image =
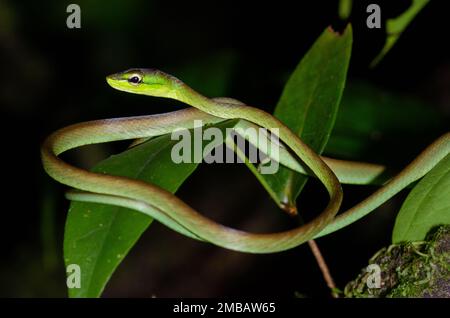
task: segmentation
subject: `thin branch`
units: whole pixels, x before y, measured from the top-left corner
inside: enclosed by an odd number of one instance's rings
[[[318,245],[315,240],[308,240],[308,244],[311,250],[322,273],[324,279],[328,287],[330,288],[332,297],[335,298],[339,298],[339,290],[336,286],[333,278],[331,274],[328,266],[320,250]],[[291,207],[285,206],[284,211],[288,213],[292,217],[297,217],[298,224],[303,224],[305,223],[302,217],[298,213],[296,206]]]
[[[339,294],[338,294],[336,286],[332,276],[331,275],[329,268],[315,240],[311,240],[309,241],[308,242],[309,246],[313,254],[322,273],[324,279],[327,285],[330,289],[332,294],[332,297],[337,298],[339,298]]]

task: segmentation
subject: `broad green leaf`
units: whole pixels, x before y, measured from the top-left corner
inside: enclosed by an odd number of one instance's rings
[[[81,289],[69,289],[69,297],[98,297],[101,293],[113,272],[152,221],[152,218],[138,212],[123,208],[101,204],[78,202],[72,202],[69,211],[65,227],[64,252],[66,266],[70,264],[78,264],[81,268]],[[170,158],[170,150],[174,143],[170,140],[170,136],[162,136],[103,161],[91,170],[98,172],[144,180],[162,187],[174,193],[182,183],[196,168],[196,164],[173,164]]]
[[[401,209],[396,219],[392,237],[393,244],[408,241],[419,241],[424,239],[429,230],[438,225],[450,224],[450,153],[436,165],[413,189],[403,204]]]
[[[423,8],[430,0],[412,0],[412,3],[408,9],[398,17],[392,19],[388,19],[386,23],[386,40],[384,46],[378,55],[374,59],[371,63],[371,68],[378,64],[381,60],[391,49],[397,41],[403,32],[412,21],[414,18]]]
[[[64,242],[64,254],[66,266],[70,264],[78,264],[81,269],[81,288],[69,289],[69,297],[96,297],[100,296],[106,284],[117,267],[141,235],[151,223],[152,219],[142,213],[119,207],[100,204],[79,202],[72,202],[69,211],[66,223]],[[174,193],[185,180],[197,167],[198,163],[187,163],[175,164],[171,158],[172,147],[179,141],[170,139],[170,135],[164,135],[153,139],[117,155],[112,156],[95,166],[92,171],[113,175],[124,176],[149,182]],[[216,126],[223,129],[234,125],[235,121],[227,121]]]
[[[344,87],[351,53],[352,37],[352,30],[350,24],[341,35],[328,28],[323,32],[300,62],[286,84],[275,110],[274,115],[287,125],[290,129],[301,137],[303,141],[318,153],[322,152],[328,140],[333,127]],[[272,197],[282,208],[291,213],[296,211],[295,201],[307,180],[306,177],[280,165],[279,171],[272,175],[257,175],[258,179],[265,179],[262,183]]]

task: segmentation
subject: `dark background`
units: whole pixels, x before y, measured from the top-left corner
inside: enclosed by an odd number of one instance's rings
[[[1,114],[3,174],[1,232],[0,297],[62,297],[66,296],[62,249],[63,231],[68,202],[63,199],[64,188],[44,174],[39,157],[39,146],[47,135],[58,128],[81,121],[171,111],[185,106],[166,100],[126,94],[113,90],[104,82],[105,75],[133,67],[156,67],[181,78],[191,86],[208,96],[230,96],[272,112],[287,78],[309,47],[328,25],[340,31],[346,24],[338,19],[338,1],[310,1],[297,4],[293,1],[257,2],[205,1],[187,2],[129,0],[81,1],[82,29],[67,29],[66,24],[68,1],[0,1],[0,107]],[[416,18],[378,67],[371,69],[367,66],[381,49],[384,42],[384,29],[370,31],[365,25],[367,1],[355,1],[351,18],[354,31],[354,43],[348,82],[356,94],[361,83],[385,94],[395,94],[399,102],[406,101],[401,109],[396,103],[390,104],[391,110],[399,110],[401,124],[385,131],[375,131],[363,152],[339,153],[344,157],[385,163],[395,168],[402,167],[435,138],[448,129],[450,64],[448,46],[444,45],[448,28],[447,12],[443,1],[432,1]],[[105,290],[105,297],[268,295],[294,296],[296,292],[308,297],[329,297],[329,293],[307,245],[282,253],[270,255],[249,255],[229,251],[185,238],[155,223],[150,227],[120,266]],[[243,165],[202,165],[181,188],[178,195],[194,207],[213,218],[238,228],[273,231],[297,224],[277,209],[262,187]],[[407,195],[405,191],[368,217],[341,231],[318,241],[339,287],[354,278],[376,251],[389,243],[396,212]],[[321,188],[313,181],[308,184],[298,201],[300,210],[319,212],[326,198]],[[71,158],[77,165],[90,166],[111,153],[123,150],[123,144],[97,147],[93,151],[74,153]],[[346,186],[344,208],[351,206],[372,192],[375,187]],[[383,20],[397,15],[407,8],[410,1],[377,1],[381,6]],[[410,117],[407,101],[421,102],[428,115]]]

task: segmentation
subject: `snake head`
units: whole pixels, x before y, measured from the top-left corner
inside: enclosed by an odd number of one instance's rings
[[[107,76],[106,80],[109,85],[115,89],[131,93],[162,97],[176,97],[177,88],[181,82],[174,77],[156,69],[150,69],[134,68]]]

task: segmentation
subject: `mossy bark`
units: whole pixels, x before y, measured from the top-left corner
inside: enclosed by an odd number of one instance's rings
[[[370,273],[365,268],[356,279],[348,283],[345,288],[344,293],[346,297],[363,297],[367,298],[394,297],[427,297],[439,298],[443,297],[450,298],[450,225],[445,225],[437,228],[430,232],[424,242],[410,242],[383,248],[372,257],[368,264],[372,264]],[[374,275],[378,275],[374,270],[374,265],[379,267],[380,278],[379,283],[374,288]]]

